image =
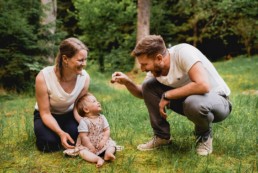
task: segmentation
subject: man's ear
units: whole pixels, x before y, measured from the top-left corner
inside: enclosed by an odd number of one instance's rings
[[[161,54],[157,54],[155,58],[157,59],[155,60],[162,61],[163,60],[163,56]]]

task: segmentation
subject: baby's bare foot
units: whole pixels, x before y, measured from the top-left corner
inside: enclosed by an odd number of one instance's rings
[[[112,161],[116,159],[115,155],[114,155],[111,153],[106,153],[104,157],[104,160],[108,161],[108,160]]]
[[[104,160],[101,158],[99,158],[96,165],[97,168],[101,167],[104,163]]]

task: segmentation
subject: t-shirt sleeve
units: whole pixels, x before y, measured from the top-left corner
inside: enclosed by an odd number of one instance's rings
[[[195,47],[188,45],[183,47],[182,47],[179,52],[179,55],[177,60],[180,67],[184,72],[188,73],[188,72],[194,64],[198,62],[198,61],[202,61],[200,59],[200,57],[198,57],[198,51]]]
[[[87,122],[88,121],[82,118],[80,121],[78,128],[78,132],[89,132],[89,131]]]
[[[105,116],[103,115],[101,115],[103,120],[103,127],[104,129],[110,126],[109,125],[109,124]]]

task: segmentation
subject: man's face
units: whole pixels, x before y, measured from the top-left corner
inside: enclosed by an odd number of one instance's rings
[[[141,67],[141,70],[144,72],[149,72],[149,71],[155,76],[153,77],[157,77],[161,76],[162,72],[161,59],[157,58],[158,57],[153,58],[149,58],[145,55],[142,55],[137,57],[139,63]]]

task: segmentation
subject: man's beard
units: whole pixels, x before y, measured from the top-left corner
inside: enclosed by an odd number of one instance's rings
[[[160,77],[162,74],[162,68],[158,65],[154,64],[154,69],[155,70],[151,71],[155,78],[156,77]]]

